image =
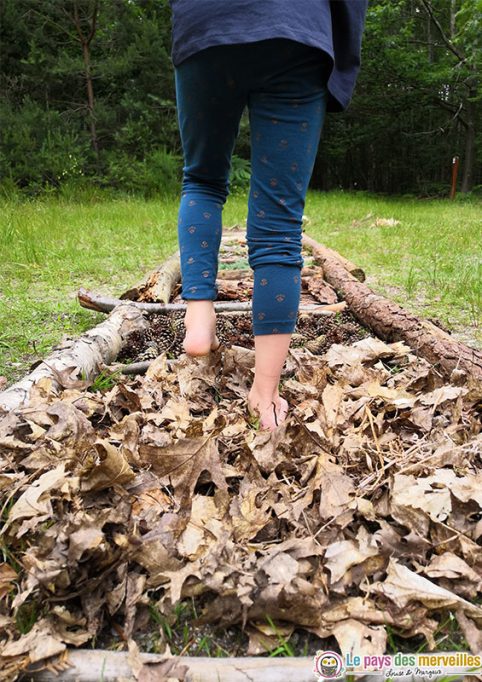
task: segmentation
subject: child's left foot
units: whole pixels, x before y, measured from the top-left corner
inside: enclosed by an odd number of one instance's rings
[[[212,301],[200,301],[189,301],[184,321],[186,333],[183,343],[184,350],[188,355],[196,357],[206,355],[211,351],[219,349],[220,343],[216,333],[216,315]]]
[[[273,431],[285,421],[289,410],[289,405],[285,399],[278,395],[271,400],[263,400],[256,396],[255,392],[251,389],[248,395],[247,402],[248,411],[251,416],[259,419],[259,429],[264,430]]]

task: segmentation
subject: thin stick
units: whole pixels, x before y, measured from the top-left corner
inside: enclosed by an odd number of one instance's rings
[[[110,312],[118,305],[124,302],[120,299],[108,296],[97,294],[82,287],[78,292],[78,298],[79,302],[82,307],[100,312]],[[129,304],[141,310],[159,314],[165,314],[176,311],[185,311],[187,308],[187,304],[181,303],[155,303],[135,302],[133,301]],[[214,307],[215,311],[228,313],[236,311],[241,311],[246,313],[251,312],[252,308],[251,302],[218,302],[214,301]],[[301,305],[298,310],[303,313],[322,314],[333,315],[345,306],[338,304],[331,305]]]

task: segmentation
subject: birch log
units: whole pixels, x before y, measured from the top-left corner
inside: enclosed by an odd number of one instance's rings
[[[122,294],[119,299],[126,300],[145,301],[169,303],[174,287],[181,280],[180,257],[180,252],[178,250],[140,282]]]
[[[64,382],[74,381],[81,370],[84,374],[87,381],[98,375],[100,366],[111,363],[117,356],[127,335],[132,331],[145,329],[149,326],[145,313],[129,302],[124,302],[117,306],[105,320],[76,339],[68,339],[55,349],[53,353],[37,365],[33,371],[7,389],[0,393],[0,409],[6,412],[28,405],[31,390],[39,380],[47,378],[51,380],[51,389],[55,395],[59,393]]]
[[[311,249],[314,255],[321,263],[326,281],[343,294],[349,309],[361,323],[369,327],[381,339],[389,342],[402,340],[409,344],[414,352],[440,368],[445,375],[449,375],[455,370],[460,370],[477,381],[482,380],[482,351],[475,349],[455,340],[448,334],[427,320],[417,317],[394,302],[374,292],[365,284],[359,281],[333,256],[307,235],[303,235],[303,244]]]
[[[138,663],[143,663],[142,668],[133,673],[127,653],[97,650],[68,651],[67,661],[72,667],[66,668],[59,674],[46,668],[35,673],[27,672],[28,678],[38,682],[56,682],[60,679],[64,682],[117,682],[121,680],[133,682],[137,679],[162,680],[182,680],[182,682],[312,682],[316,679],[313,671],[314,657],[293,658],[255,657],[231,658],[174,657],[167,659],[155,654],[140,654]],[[168,673],[166,677],[159,669],[165,661],[173,663],[172,676]],[[384,676],[377,674],[369,675],[370,682],[380,682]],[[340,678],[339,682],[343,682],[344,678]],[[176,666],[179,671],[176,675]]]

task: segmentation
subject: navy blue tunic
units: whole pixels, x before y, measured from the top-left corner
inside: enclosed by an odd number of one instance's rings
[[[333,61],[333,69],[328,82],[329,97],[327,107],[328,111],[340,111],[348,107],[359,70],[361,42],[368,0],[170,0],[172,11],[172,59],[174,66],[200,50],[216,45],[248,43],[273,38],[287,38],[301,43],[319,48],[329,54]]]

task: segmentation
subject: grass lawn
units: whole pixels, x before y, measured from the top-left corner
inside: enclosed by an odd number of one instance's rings
[[[27,372],[31,363],[46,356],[63,335],[75,336],[101,321],[106,316],[80,308],[75,297],[80,285],[118,296],[177,248],[177,197],[149,201],[139,198],[94,200],[81,203],[52,198],[22,203],[4,201],[0,207],[0,374],[6,376],[9,384]],[[455,337],[477,347],[482,347],[481,314],[481,257],[482,227],[479,202],[385,198],[359,193],[327,193],[309,192],[305,210],[311,221],[306,229],[310,235],[335,249],[365,269],[368,284],[375,290],[390,297],[420,315],[437,319],[454,332]],[[245,224],[247,198],[242,194],[230,196],[224,212],[224,225]],[[400,225],[382,227],[372,226],[376,218],[395,218]]]

